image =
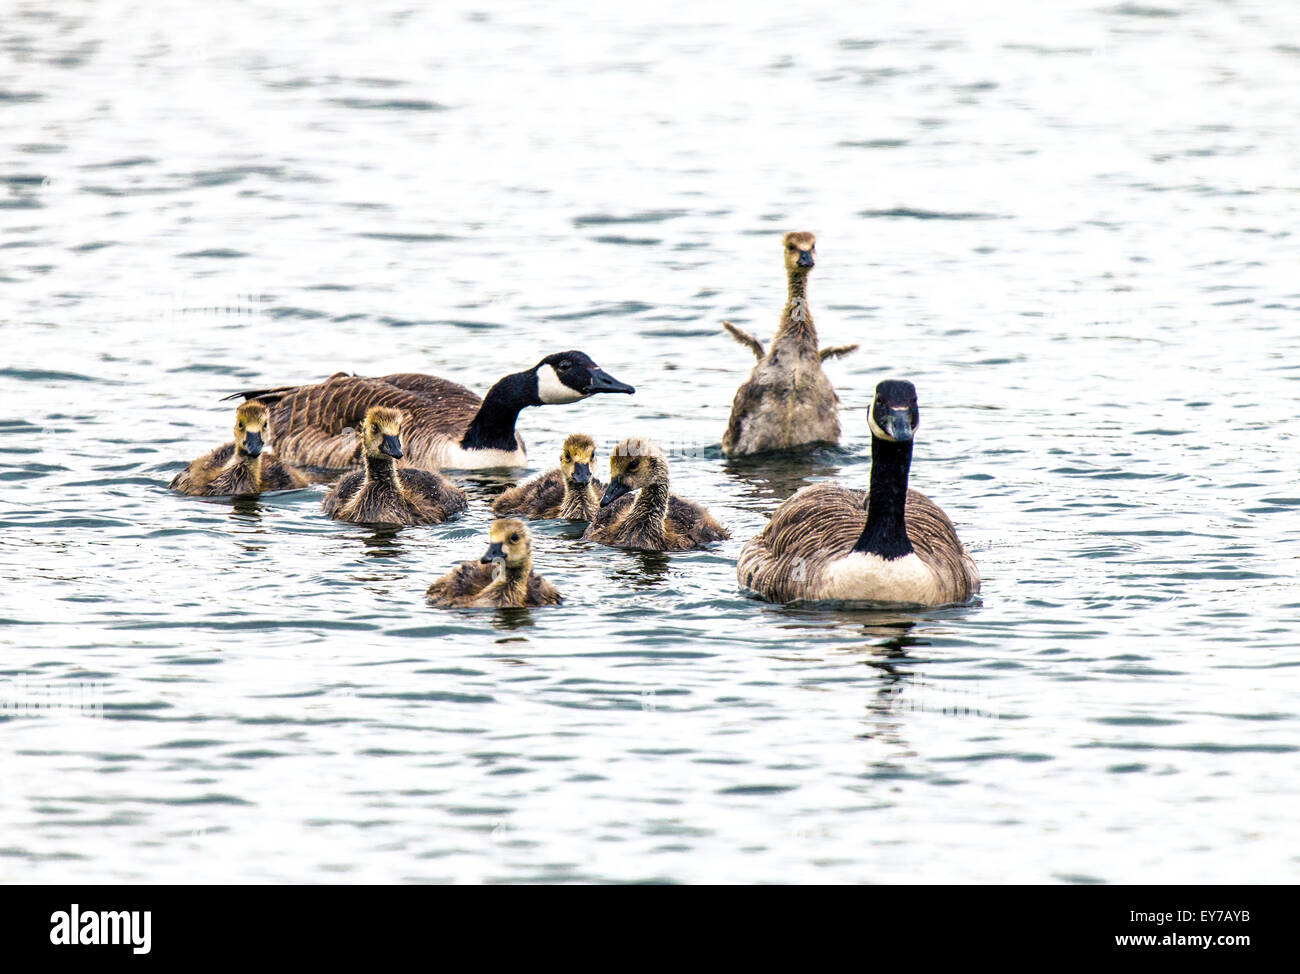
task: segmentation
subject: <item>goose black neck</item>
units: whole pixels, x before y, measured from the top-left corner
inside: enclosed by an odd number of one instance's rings
[[[857,552],[875,554],[888,561],[909,555],[913,549],[906,530],[905,511],[909,472],[913,445],[912,441],[898,442],[872,437],[872,463],[866,525],[853,550]]]
[[[527,371],[506,376],[492,386],[460,441],[460,445],[466,449],[496,449],[514,451],[517,447],[515,426],[518,414],[525,407],[542,405],[537,390],[536,373]]]
[[[395,462],[392,457],[382,454],[377,456],[367,455],[365,459],[366,478],[370,483],[386,486],[396,486]]]

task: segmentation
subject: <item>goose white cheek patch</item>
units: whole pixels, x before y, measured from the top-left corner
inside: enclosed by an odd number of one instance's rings
[[[868,412],[868,422],[870,430],[875,437],[886,440],[892,440],[893,438],[883,431],[878,425],[874,417],[875,402],[874,400]]]
[[[584,394],[564,384],[552,366],[545,364],[538,372],[538,395],[543,404],[563,404],[575,402],[581,399],[585,398]]]

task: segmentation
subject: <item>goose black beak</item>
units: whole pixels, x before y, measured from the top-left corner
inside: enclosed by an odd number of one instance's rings
[[[480,562],[484,564],[490,564],[499,560],[504,562],[505,556],[502,543],[496,542],[490,544],[483,556],[481,557]]]
[[[807,251],[800,252],[797,262],[797,266],[805,268],[811,268],[815,266],[815,261],[811,252]]]
[[[263,448],[263,441],[260,433],[252,432],[246,432],[244,436],[243,447],[243,452],[251,457],[255,457],[259,456]]]
[[[600,502],[601,508],[605,507],[625,494],[629,493],[633,489],[628,486],[619,478],[613,478],[603,495]]]
[[[384,435],[380,448],[381,452],[396,459],[401,459],[403,455],[399,437],[390,435]]]
[[[915,434],[910,420],[908,408],[890,409],[884,428],[885,432],[894,440],[898,442],[911,441]]]
[[[579,485],[586,485],[590,483],[591,479],[591,473],[589,464],[579,463],[575,463],[572,476],[572,480]]]
[[[590,395],[598,393],[617,393],[634,394],[635,388],[617,380],[600,368],[591,368],[588,374],[587,382],[582,391],[584,395]]]

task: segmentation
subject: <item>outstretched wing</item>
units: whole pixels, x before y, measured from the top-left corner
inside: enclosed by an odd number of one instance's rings
[[[723,326],[732,336],[736,341],[750,348],[758,360],[763,359],[765,352],[762,343],[753,335],[741,329],[728,321],[723,321]]]

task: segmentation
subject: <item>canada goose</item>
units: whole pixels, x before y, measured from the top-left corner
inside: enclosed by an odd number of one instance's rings
[[[466,493],[436,473],[411,467],[397,467],[395,462],[403,457],[401,434],[403,416],[399,410],[376,406],[368,409],[364,416],[361,433],[364,468],[342,478],[323,500],[324,511],[332,518],[356,523],[437,524],[467,508]]]
[[[647,439],[630,438],[617,445],[610,458],[611,479],[600,502],[601,509],[582,537],[608,545],[655,551],[680,551],[702,547],[712,542],[729,538],[729,532],[702,506],[670,494],[668,463],[661,450]]]
[[[525,446],[515,429],[517,415],[525,407],[574,402],[598,393],[633,393],[635,388],[613,379],[580,350],[549,355],[532,368],[500,379],[482,399],[461,385],[430,375],[406,373],[374,378],[337,373],[319,384],[242,392],[230,397],[261,401],[272,407],[281,455],[304,467],[336,472],[355,468],[361,461],[358,440],[351,434],[372,405],[401,409],[407,416],[406,452],[412,465],[429,469],[451,468],[466,469],[525,465]]]
[[[919,492],[908,490],[908,477],[919,413],[915,389],[910,382],[889,379],[878,384],[868,417],[872,435],[872,462],[869,493],[828,484],[816,484],[802,488],[779,507],[764,530],[742,547],[737,567],[738,582],[772,601],[814,600],[855,600],[937,605],[967,601],[980,590],[978,568],[961,543],[950,520],[937,505]]]
[[[815,236],[809,232],[789,232],[783,238],[788,286],[788,299],[770,349],[766,352],[758,339],[727,321],[722,324],[736,340],[750,348],[758,360],[749,377],[739,388],[734,398],[729,424],[722,441],[723,455],[736,456],[794,448],[819,443],[837,443],[840,436],[837,396],[821,365],[826,358],[845,355],[857,348],[857,344],[820,349],[806,294],[808,276],[815,263]]]
[[[590,437],[575,433],[566,439],[561,450],[560,467],[502,493],[492,504],[493,512],[503,515],[516,515],[532,519],[548,519],[555,518],[590,521],[599,508],[604,486],[590,474],[595,452],[595,443]]]
[[[219,496],[256,494],[267,491],[294,489],[307,486],[308,481],[300,472],[270,456],[263,445],[269,433],[268,409],[259,402],[242,403],[236,410],[234,440],[193,461],[170,482],[170,488],[192,496]]]
[[[494,520],[490,527],[490,545],[478,562],[469,561],[461,563],[456,569],[431,584],[427,592],[427,598],[442,607],[521,607],[559,604],[562,600],[560,593],[550,582],[532,572],[531,535],[524,521],[511,518]]]

